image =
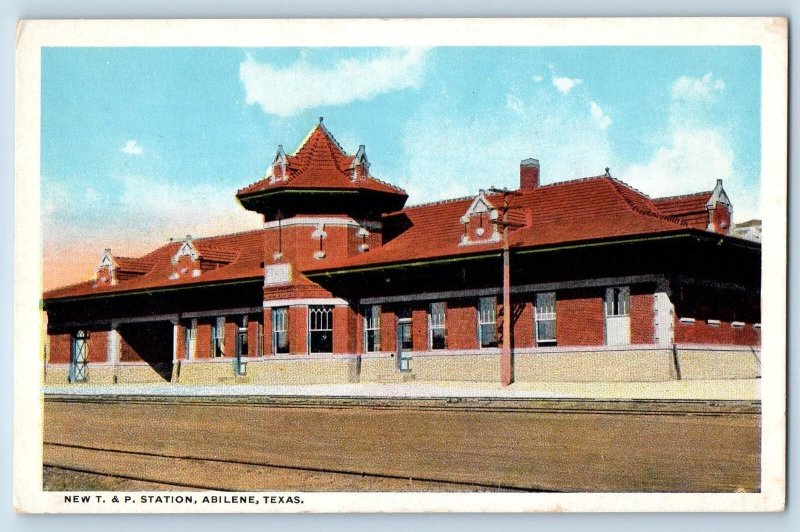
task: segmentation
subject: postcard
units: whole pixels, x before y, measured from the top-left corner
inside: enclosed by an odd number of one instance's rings
[[[782,18],[617,19],[169,20],[20,20],[17,31],[15,253],[15,509],[33,513],[719,511],[781,511],[785,501],[787,145],[787,20]]]

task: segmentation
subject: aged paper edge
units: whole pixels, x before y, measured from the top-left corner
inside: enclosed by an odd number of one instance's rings
[[[42,264],[40,202],[40,49],[46,46],[216,46],[243,47],[288,46],[493,46],[692,45],[699,46],[749,45],[762,47],[762,207],[764,231],[762,253],[762,319],[763,325],[761,493],[751,494],[627,493],[543,494],[303,493],[302,512],[482,512],[781,511],[785,505],[786,395],[787,122],[788,22],[786,18],[622,18],[618,19],[549,19],[169,20],[25,20],[18,23],[16,38],[15,223],[14,270],[14,508],[23,513],[117,513],[142,512],[139,506],[88,504],[75,508],[64,504],[60,493],[42,492],[42,397],[40,392],[41,360],[40,340],[39,313]],[[264,506],[243,508],[210,505],[199,508],[203,513],[264,512]],[[146,509],[155,513],[186,512],[185,506],[164,504]],[[298,509],[275,507],[268,511],[293,513]]]

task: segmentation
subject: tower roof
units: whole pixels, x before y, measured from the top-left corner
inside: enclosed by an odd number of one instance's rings
[[[264,178],[238,191],[237,196],[240,200],[262,193],[280,189],[359,190],[369,190],[394,195],[407,196],[404,190],[366,174],[353,175],[355,156],[347,154],[321,121],[311,130],[294,154],[284,156],[285,166],[275,175],[275,162]]]

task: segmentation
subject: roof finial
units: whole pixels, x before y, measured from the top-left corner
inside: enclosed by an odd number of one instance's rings
[[[605,175],[606,177],[610,177],[610,169],[609,167],[605,167]]]
[[[319,123],[322,124],[323,122],[323,118],[321,115],[319,118]]]

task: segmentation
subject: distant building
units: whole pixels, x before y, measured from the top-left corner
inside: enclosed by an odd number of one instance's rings
[[[248,232],[171,242],[140,257],[122,257],[106,248],[92,280],[44,293],[49,345],[45,382],[297,383],[420,380],[499,381],[501,346],[509,345],[513,353],[513,378],[518,381],[660,381],[681,378],[755,377],[759,375],[760,313],[760,244],[740,238],[731,230],[732,205],[719,179],[712,190],[689,195],[653,199],[608,174],[541,186],[537,159],[521,162],[519,189],[510,194],[480,190],[475,196],[406,207],[407,193],[372,176],[364,145],[349,156],[320,121],[291,156],[279,147],[265,177],[237,192],[240,205],[263,215],[263,226]],[[509,227],[511,307],[503,308],[503,220]],[[503,338],[503,320],[511,320],[511,338]]]
[[[735,224],[730,235],[747,240],[760,243],[762,236],[762,220],[754,219],[744,222]]]

